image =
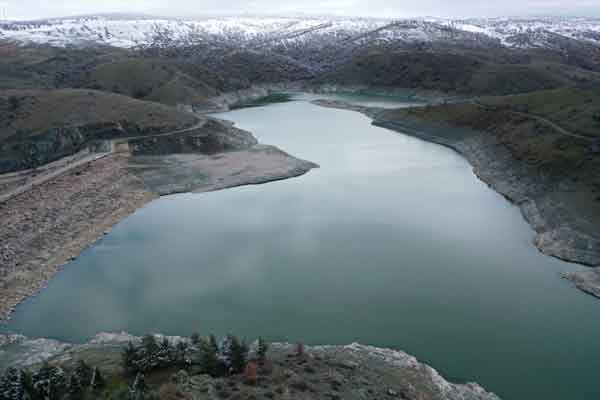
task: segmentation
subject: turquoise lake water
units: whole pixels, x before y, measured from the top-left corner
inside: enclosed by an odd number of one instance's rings
[[[320,108],[309,103],[307,94],[291,102],[238,110],[218,115],[253,133],[261,142],[275,145],[296,156],[318,163],[322,167],[295,179],[210,193],[173,195],[154,201],[117,225],[109,236],[90,248],[56,277],[40,295],[20,305],[4,331],[18,331],[30,336],[82,341],[100,331],[161,332],[169,334],[212,333],[220,335],[230,332],[252,339],[262,334],[272,340],[346,344],[354,341],[405,350],[439,370],[447,378],[457,382],[476,381],[505,399],[585,400],[600,399],[600,302],[581,293],[559,277],[560,272],[579,268],[542,255],[531,245],[534,234],[516,208],[475,178],[468,163],[449,149],[370,125],[369,119],[354,112]],[[389,100],[355,97],[350,100],[379,105],[399,105]]]

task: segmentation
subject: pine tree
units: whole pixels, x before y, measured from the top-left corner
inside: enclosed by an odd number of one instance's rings
[[[0,380],[0,399],[5,400],[23,400],[25,393],[25,384],[23,372],[19,370],[11,367],[5,373]]]
[[[124,369],[128,372],[132,372],[136,371],[135,362],[137,358],[137,353],[133,343],[129,341],[127,346],[123,349],[122,356],[122,361]]]
[[[33,384],[33,377],[32,373],[28,370],[22,370],[23,378],[23,384],[25,392],[29,400],[38,400],[35,396],[35,392]]]
[[[212,334],[210,336],[209,334],[208,342],[210,347],[215,354],[219,352],[219,347],[217,343],[216,337]]]
[[[189,364],[188,353],[189,348],[188,343],[182,340],[177,343],[175,351],[176,353],[176,359],[177,363],[183,366],[184,365]]]
[[[33,386],[36,397],[47,400],[52,400],[59,399],[66,389],[65,374],[62,368],[48,364],[48,362],[44,362],[39,371],[32,376]]]
[[[90,382],[90,388],[94,391],[98,391],[103,389],[105,385],[105,382],[103,377],[98,367],[94,367],[92,374],[92,376]]]
[[[83,394],[84,386],[80,375],[75,371],[69,376],[68,386],[69,400],[80,400],[83,398]]]
[[[236,337],[233,337],[231,349],[231,367],[230,365],[231,372],[236,374],[241,373],[245,370],[247,362],[248,347],[245,341],[240,342]]]
[[[200,349],[201,353],[200,361],[200,365],[203,371],[204,372],[216,378],[219,374],[219,362],[216,345],[210,339],[202,340]]]
[[[93,371],[91,367],[83,360],[79,360],[77,364],[77,366],[74,373],[77,374],[81,383],[82,387],[88,387],[90,384],[92,376]]]
[[[142,346],[146,351],[149,354],[155,354],[159,349],[159,347],[154,336],[155,335],[147,334],[142,338]]]
[[[200,345],[201,339],[200,335],[197,332],[193,332],[190,338],[192,344],[196,346]]]
[[[268,343],[266,343],[262,337],[258,337],[257,356],[258,365],[263,366],[267,358],[268,346],[269,348]]]
[[[222,340],[219,347],[219,359],[224,365],[229,372],[232,366],[232,357],[234,342],[234,338],[237,342],[233,335],[227,334]]]
[[[148,390],[148,387],[146,383],[144,374],[139,371],[130,389],[130,397],[135,400],[139,400],[144,398],[144,396]]]

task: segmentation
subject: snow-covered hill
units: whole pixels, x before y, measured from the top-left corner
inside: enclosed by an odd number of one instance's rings
[[[450,20],[443,19],[395,20],[361,18],[299,17],[231,17],[205,18],[161,18],[127,15],[99,15],[31,21],[0,21],[0,39],[10,39],[23,42],[45,43],[57,46],[103,44],[126,48],[156,46],[179,46],[220,41],[234,41],[237,45],[254,47],[258,46],[281,45],[287,46],[308,41],[318,41],[323,43],[370,40],[384,41],[421,42],[444,39],[488,41],[512,47],[552,47],[556,37],[567,38],[600,44],[600,19],[574,18],[517,18]]]

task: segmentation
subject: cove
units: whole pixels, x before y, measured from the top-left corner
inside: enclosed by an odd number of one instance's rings
[[[401,348],[436,368],[449,379],[459,382],[474,380],[505,399],[590,399],[599,397],[600,333],[599,303],[561,280],[558,273],[578,267],[541,255],[531,243],[534,234],[514,207],[476,178],[467,162],[449,149],[370,125],[369,119],[355,112],[321,108],[308,102],[311,96],[299,95],[291,102],[238,110],[218,115],[251,132],[263,143],[276,145],[293,155],[318,163],[322,167],[295,179],[204,194],[184,194],[160,198],[120,223],[105,239],[89,249],[57,276],[44,292],[19,306],[4,331],[81,342],[100,331],[161,332],[169,334],[212,333],[220,335],[230,332],[251,338],[262,335],[273,341],[302,341],[312,344],[344,344],[354,341],[384,347]],[[351,98],[379,103],[382,99]]]

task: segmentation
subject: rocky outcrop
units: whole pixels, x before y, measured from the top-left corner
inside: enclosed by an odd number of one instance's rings
[[[286,399],[290,398],[312,400],[327,398],[338,399],[395,398],[409,400],[429,399],[434,400],[500,400],[497,396],[474,383],[456,384],[449,382],[430,366],[420,362],[414,357],[402,351],[363,345],[356,343],[345,346],[306,346],[303,355],[296,355],[293,345],[282,343],[272,343],[268,353],[271,373],[261,374],[260,386],[244,385],[242,376],[215,378],[195,372],[194,368],[178,372],[173,380],[191,400],[218,399],[218,395],[230,390],[237,391],[241,398],[263,398]],[[33,368],[45,359],[69,367],[82,358],[89,364],[100,367],[104,374],[121,373],[121,350],[130,341],[137,343],[141,339],[124,333],[117,334],[101,333],[86,344],[74,345],[45,339],[29,340],[21,336],[10,337],[4,340],[0,337],[0,365],[3,369],[10,366]],[[189,340],[187,338],[168,336],[170,343]],[[157,338],[160,342],[164,336],[157,334]]]
[[[78,127],[64,127],[60,128],[51,128],[37,135],[31,137],[24,141],[20,141],[13,143],[7,143],[0,148],[0,173],[4,173],[9,172],[36,167],[75,153],[83,149],[87,141],[85,133]]]
[[[166,125],[161,127],[141,127],[137,124],[125,121],[117,122],[96,123],[87,125],[50,128],[43,132],[28,136],[24,139],[9,141],[0,146],[0,173],[12,172],[41,166],[78,152],[87,147],[95,149],[106,140],[130,136],[152,135],[177,129],[176,127]]]
[[[574,283],[578,289],[592,296],[596,297],[600,299],[600,270],[596,269],[588,269],[579,271],[566,273],[562,276],[566,279]]]
[[[129,140],[129,147],[132,155],[136,156],[149,155],[183,154],[188,153],[213,154],[228,151],[246,149],[259,143],[250,132],[236,128],[230,122],[213,119],[208,119],[206,123],[200,128],[176,134],[144,137]]]

